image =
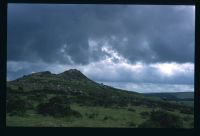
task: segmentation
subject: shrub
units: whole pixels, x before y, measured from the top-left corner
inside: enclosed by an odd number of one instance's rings
[[[128,111],[135,112],[136,110],[132,108],[128,108]]]
[[[137,125],[133,122],[128,122],[128,126],[131,127],[135,127]]]
[[[56,117],[60,117],[72,115],[77,117],[81,117],[81,114],[79,112],[72,110],[71,109],[69,105],[65,103],[64,99],[62,98],[64,97],[56,96],[52,98],[46,103],[42,103],[37,106],[37,109],[38,113],[45,115],[50,115]]]
[[[180,112],[184,114],[194,114],[194,110],[191,108],[182,108],[181,110],[180,108]]]
[[[31,108],[33,107],[31,103],[27,100],[21,97],[17,96],[13,97],[15,96],[9,96],[9,97],[6,102],[6,109],[7,113],[12,113],[9,115],[24,115],[27,109]]]
[[[193,127],[194,127],[194,120],[192,120],[193,121],[189,124]]]
[[[109,116],[104,116],[103,120],[109,120],[107,119],[113,120],[113,117]]]
[[[146,128],[153,128],[151,127],[156,128],[179,128],[183,127],[183,122],[179,116],[175,115],[165,111],[160,110],[158,111],[152,111],[150,117],[150,119],[141,124],[139,127]]]
[[[77,111],[73,110],[72,109],[70,114],[78,118],[82,118],[82,115]]]
[[[19,86],[18,89],[18,90],[23,91],[24,91],[23,87]]]
[[[165,110],[173,112],[174,111],[176,110],[174,108],[166,107]]]
[[[188,116],[184,116],[183,119],[185,121],[189,121],[193,119],[191,117],[187,115]]]
[[[51,115],[55,117],[61,117],[66,115],[69,111],[69,107],[62,104],[58,104],[54,103],[56,104],[46,103],[42,103],[38,105],[38,109],[37,107],[39,113],[45,115]]]
[[[97,114],[99,113],[93,113],[95,112],[91,113],[86,113],[86,116],[89,118],[94,118],[99,115]]]
[[[45,101],[47,99],[47,95],[43,93],[34,93],[36,94],[31,94],[27,96],[28,98],[29,99],[34,101],[41,102]]]
[[[146,111],[142,112],[139,114],[144,118],[150,115],[150,113]]]

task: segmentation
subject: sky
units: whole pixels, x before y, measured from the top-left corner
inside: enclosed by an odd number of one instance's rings
[[[53,73],[60,73],[72,68],[76,68],[92,80],[100,82],[113,82],[121,84],[136,83],[188,84],[194,84],[194,50],[195,10],[194,6],[179,6],[133,5],[104,5],[84,4],[80,5],[66,4],[8,4],[8,19],[7,61],[7,80],[13,80],[24,75],[36,72],[49,70]]]

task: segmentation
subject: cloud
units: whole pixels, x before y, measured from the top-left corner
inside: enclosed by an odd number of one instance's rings
[[[111,65],[109,61],[104,61],[97,63],[93,64],[80,68],[83,72],[84,73],[94,80],[98,81],[117,82],[136,82],[157,83],[161,83],[182,84],[193,84],[194,82],[194,65],[191,63],[178,64],[176,63],[169,63],[171,64],[162,63],[159,65],[170,65],[170,67],[173,67],[168,71],[162,69],[164,68],[157,67],[153,67],[152,64],[144,64],[139,62],[134,64],[120,63],[116,64],[116,63],[112,64]]]
[[[77,5],[69,4],[65,5],[41,4],[8,4],[8,34],[7,79],[11,80],[26,74],[34,72],[44,71],[48,70],[54,73],[60,73],[71,68],[77,68],[87,76],[95,81],[108,82],[116,82],[123,83],[134,82],[180,84],[194,84],[194,6],[170,6],[114,5]]]
[[[9,72],[8,79],[10,80],[21,76],[27,74],[34,72],[44,71],[48,70],[52,72],[57,74],[69,69],[74,68],[78,69],[84,74],[91,79],[95,81],[102,82],[122,82],[127,83],[125,82],[146,83],[153,83],[188,84],[194,84],[194,64],[190,63],[185,63],[181,64],[175,63],[169,63],[151,64],[147,64],[139,62],[135,63],[136,64],[125,63],[122,61],[115,62],[111,59],[112,57],[108,58],[106,58],[103,60],[85,65],[74,65],[52,64],[47,64],[41,63],[15,62],[8,62],[8,70],[9,68],[8,74]]]
[[[39,60],[48,63],[53,63],[56,61],[62,64],[71,64],[72,62],[78,64],[88,64],[102,59],[102,55],[107,55],[101,48],[106,42],[110,49],[111,48],[115,49],[118,53],[129,61],[133,63],[140,61],[147,63],[168,62],[172,62],[174,61],[179,63],[194,62],[194,13],[193,6],[161,6],[115,5],[62,5],[20,4],[8,4],[8,61],[25,61],[34,62]],[[96,50],[91,50],[91,41],[96,44]],[[68,48],[63,49],[64,44]],[[59,51],[63,48],[62,53]]]
[[[103,84],[116,87],[116,88],[123,89],[131,91],[135,91],[141,93],[150,93],[163,92],[161,93],[166,92],[193,92],[194,90],[194,85],[189,84],[185,85],[175,84],[171,85],[173,84],[162,84],[156,83],[158,84],[150,83],[136,83],[126,82],[128,83],[120,82],[103,82],[104,83]],[[99,83],[103,83],[101,82],[99,82]]]

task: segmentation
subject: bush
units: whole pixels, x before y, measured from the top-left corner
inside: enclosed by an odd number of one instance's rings
[[[66,115],[69,111],[69,107],[62,104],[56,104],[46,103],[42,103],[38,105],[38,109],[37,107],[39,113],[45,115],[51,115],[55,117],[61,117]]]
[[[190,124],[193,128],[194,126],[194,119]]]
[[[77,117],[81,117],[81,114],[79,112],[71,110],[70,106],[67,104],[65,102],[63,98],[64,97],[56,96],[52,98],[46,103],[42,103],[37,106],[37,110],[39,114],[48,115],[50,115],[56,117],[61,117],[69,115],[72,115]]]
[[[150,115],[150,113],[146,111],[142,112],[139,114],[144,118]]]
[[[150,117],[150,119],[141,124],[139,127],[146,128],[179,128],[183,127],[183,123],[182,119],[178,116],[165,111],[160,110],[158,111],[152,111]]]
[[[132,108],[128,108],[128,111],[135,112],[136,110]]]
[[[191,108],[182,108],[181,110],[180,108],[180,113],[187,114],[194,114],[194,110]]]
[[[165,110],[173,112],[174,111],[176,110],[174,108],[166,107]]]
[[[113,120],[113,117],[109,116],[104,116],[103,120],[109,120],[107,119]]]
[[[128,126],[131,127],[136,127],[136,124],[133,122],[128,122]]]
[[[47,95],[44,93],[34,93],[36,94],[31,94],[27,96],[28,98],[28,99],[39,102],[43,102],[47,99]]]
[[[184,116],[183,119],[185,121],[189,121],[193,119],[191,117],[187,115],[188,116]]]
[[[71,111],[70,115],[72,115],[78,118],[82,118],[82,116],[78,111],[72,110]]]
[[[86,116],[89,118],[94,118],[98,116],[98,113],[94,112],[92,113],[86,113]]]
[[[10,115],[24,115],[27,109],[29,109],[33,107],[31,103],[27,100],[24,98],[17,96],[10,96],[7,98],[6,105],[6,109],[7,113],[10,113]]]

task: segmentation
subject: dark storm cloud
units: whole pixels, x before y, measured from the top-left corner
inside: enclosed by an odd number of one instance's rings
[[[54,73],[59,73],[72,68],[78,69],[93,81],[126,83],[131,82],[144,83],[142,82],[150,83],[189,84],[194,84],[194,7],[188,6],[153,6],[119,5],[62,5],[18,4],[9,4],[8,9],[8,48],[7,79],[12,80],[27,74],[34,72],[44,71],[48,70]]]
[[[105,46],[104,42],[108,43],[107,45],[131,62],[142,61],[147,63],[158,62],[168,62],[173,61],[181,63],[188,62],[194,62],[194,14],[191,7],[181,6],[146,6],[108,5],[25,5],[9,4],[8,13],[8,61],[27,61],[32,62],[41,61],[47,63],[51,63],[58,62],[62,64],[87,64],[93,61],[97,61],[107,54],[100,49]],[[90,50],[89,40],[98,41],[104,41],[97,44],[96,50]]]

